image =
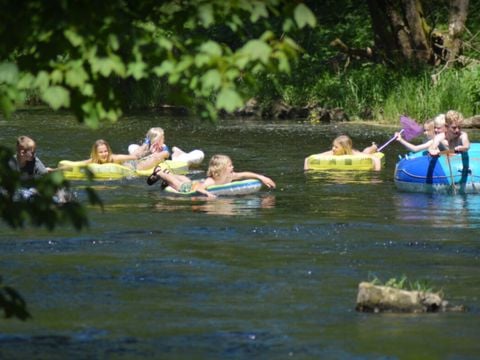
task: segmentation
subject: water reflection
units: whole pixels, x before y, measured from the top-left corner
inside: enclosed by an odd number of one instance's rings
[[[466,228],[477,227],[480,223],[480,197],[473,195],[457,195],[455,196],[442,194],[397,193],[394,197],[394,202],[398,219],[409,222],[413,224],[425,223],[435,227],[453,227]]]
[[[268,194],[269,195],[258,196],[230,197],[221,197],[211,200],[207,200],[203,197],[182,198],[169,196],[163,197],[154,205],[155,210],[160,212],[167,211],[172,212],[182,210],[182,211],[189,210],[197,212],[213,215],[236,216],[255,215],[259,209],[271,209],[275,207],[276,200],[274,195]]]
[[[378,173],[371,171],[339,171],[335,170],[329,171],[312,171],[310,170],[305,172],[306,177],[307,181],[327,183],[344,184],[365,184],[380,183],[383,181],[380,177]]]

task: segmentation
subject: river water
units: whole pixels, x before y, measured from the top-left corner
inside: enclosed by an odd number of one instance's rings
[[[213,201],[171,198],[161,193],[158,186],[148,187],[142,178],[97,183],[93,186],[105,203],[104,211],[89,206],[90,227],[80,233],[65,225],[52,232],[34,228],[13,230],[0,222],[0,272],[5,283],[13,286],[23,295],[34,318],[27,321],[9,320],[0,321],[0,359],[133,358],[188,359],[197,358],[438,359],[477,359],[480,352],[480,294],[479,259],[480,195],[456,196],[401,193],[394,188],[393,175],[396,160],[405,150],[395,143],[386,148],[386,167],[379,173],[326,172],[305,174],[303,170],[304,157],[329,149],[331,140],[340,133],[350,134],[358,148],[387,141],[393,130],[371,125],[322,125],[291,121],[278,122],[230,120],[214,125],[193,119],[163,116],[147,113],[133,115],[94,131],[80,125],[68,114],[40,111],[20,111],[10,120],[0,119],[0,142],[13,148],[16,136],[27,133],[37,141],[39,158],[50,167],[62,159],[77,160],[88,158],[91,145],[98,137],[108,140],[116,153],[125,153],[129,143],[140,141],[150,126],[163,126],[167,143],[188,150],[199,148],[206,152],[205,170],[209,156],[219,152],[231,155],[236,171],[248,170],[266,174],[276,181],[277,189],[243,197],[221,198]],[[450,303],[468,306],[468,313],[413,314],[365,314],[354,311],[358,283],[376,277],[384,281],[405,275],[413,281],[423,281],[443,292]],[[79,200],[85,202],[84,182],[72,183]],[[472,131],[469,138],[480,142],[480,134]]]

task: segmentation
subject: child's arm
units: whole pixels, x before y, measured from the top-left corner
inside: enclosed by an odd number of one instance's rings
[[[372,154],[377,152],[378,150],[378,149],[377,145],[373,142],[372,141],[372,145],[368,147],[365,148],[362,152],[362,153],[367,154]]]
[[[373,162],[374,167],[373,170],[378,171],[382,170],[381,169],[381,159],[377,157],[372,155],[371,157]]]
[[[194,190],[200,193],[205,195],[209,198],[216,198],[216,195],[213,194],[206,189],[209,186],[214,185],[214,181],[212,185],[212,183],[213,179],[209,178],[202,182],[195,183],[193,189]],[[211,180],[212,181],[207,181],[207,180]]]
[[[469,135],[465,132],[462,132],[460,138],[462,142],[462,145],[457,146],[453,149],[457,152],[464,152],[469,150],[470,146],[470,142],[468,136]]]
[[[136,160],[138,159],[137,155],[129,154],[112,154],[112,158],[113,162],[118,163],[122,163],[126,161],[132,160]]]
[[[422,144],[416,145],[412,144],[401,137],[401,134],[397,133],[396,132],[397,138],[395,139],[399,142],[409,150],[413,152],[417,152],[419,151],[428,149],[432,144],[434,140],[429,140],[426,142]]]
[[[445,133],[439,133],[441,134],[437,134],[432,140],[432,142],[428,150],[430,154],[430,155],[435,156],[439,155],[440,151],[439,149],[439,145],[445,138]]]
[[[263,175],[252,172],[239,172],[237,173],[233,173],[233,175],[232,180],[236,180],[249,179],[253,178],[259,180],[268,187],[271,188],[275,188],[276,186],[275,182],[271,179]]]

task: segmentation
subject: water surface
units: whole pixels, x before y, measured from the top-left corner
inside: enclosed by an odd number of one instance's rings
[[[126,152],[128,144],[140,141],[150,126],[163,126],[167,143],[188,150],[203,148],[207,158],[216,153],[230,154],[236,169],[264,173],[277,181],[277,189],[243,197],[221,198],[214,201],[171,198],[161,193],[158,186],[148,187],[142,178],[93,184],[105,204],[105,212],[89,206],[90,228],[78,233],[67,225],[53,232],[32,228],[16,231],[0,223],[0,272],[5,282],[15,286],[26,299],[33,318],[26,322],[2,319],[0,335],[0,358],[113,358],[243,358],[416,359],[473,359],[478,357],[480,325],[478,301],[480,294],[478,229],[480,225],[480,195],[456,196],[400,193],[393,184],[394,164],[404,149],[395,143],[386,148],[386,168],[379,173],[357,173],[345,172],[303,173],[303,158],[328,149],[333,138],[342,132],[351,135],[357,148],[388,141],[393,130],[371,125],[321,125],[290,121],[277,122],[229,120],[214,126],[194,119],[165,117],[149,113],[132,115],[95,132],[79,125],[69,114],[31,111],[17,113],[11,121],[0,120],[0,142],[13,147],[17,135],[28,134],[38,142],[38,156],[51,167],[63,159],[76,160],[88,158],[91,145],[97,138],[106,138],[117,153]],[[468,305],[469,313],[415,314],[365,314],[354,311],[358,283],[375,276],[383,280],[404,275],[413,280],[422,280],[443,291],[451,303]],[[76,182],[73,187],[81,201],[85,201],[84,182]],[[478,141],[480,135],[471,131],[471,140]]]

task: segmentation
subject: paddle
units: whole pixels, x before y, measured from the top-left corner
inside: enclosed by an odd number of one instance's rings
[[[387,146],[397,138],[397,135],[395,135],[391,138],[385,143],[377,149],[377,152],[380,152]],[[405,131],[404,130],[405,129],[400,130],[399,134],[401,134]]]
[[[449,173],[451,182],[451,187],[454,195],[456,195],[457,191],[455,183],[454,176],[452,170],[450,159],[451,156],[456,155],[456,153],[454,150],[448,149],[447,150],[441,151],[440,151],[439,155],[445,155],[449,169]]]
[[[447,161],[449,169],[451,181],[451,185],[453,192],[454,195],[456,195],[456,188],[454,180],[454,178],[451,165],[450,158],[450,153],[446,154]]]
[[[418,136],[423,132],[423,127],[415,122],[414,120],[404,115],[400,115],[400,121],[402,128],[399,133],[402,135],[405,140],[409,141]],[[377,151],[379,152],[382,150],[397,138],[397,135],[395,135],[390,139],[386,143],[379,147]]]

